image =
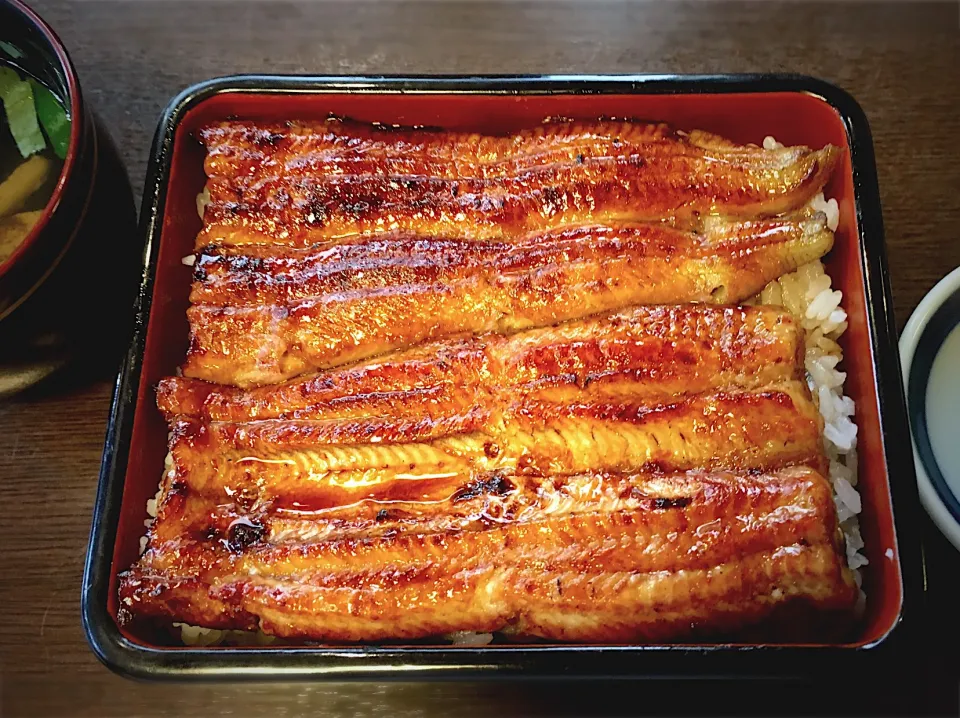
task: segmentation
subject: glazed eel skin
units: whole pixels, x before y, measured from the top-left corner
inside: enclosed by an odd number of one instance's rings
[[[505,137],[373,127],[332,119],[325,122],[272,124],[228,122],[205,128],[199,135],[207,149],[205,221],[196,241],[195,274],[188,317],[192,336],[183,372],[188,377],[245,387],[270,384],[443,338],[485,332],[512,332],[644,304],[684,302],[737,303],[757,293],[769,281],[827,253],[834,240],[823,215],[805,208],[829,177],[840,155],[837,147],[765,149],[738,145],[706,132],[678,132],[664,125],[623,122],[555,122]]]
[[[766,306],[736,306],[774,279],[826,254],[834,241],[823,214],[808,207],[838,162],[838,148],[740,146],[712,134],[632,121],[551,122],[506,137],[373,126],[332,118],[321,122],[223,122],[201,130],[207,177],[188,314],[191,343],[180,375],[160,381],[156,400],[170,428],[169,452],[145,552],[119,579],[120,620],[262,631],[295,641],[343,642],[429,639],[455,632],[495,632],[509,640],[604,642],[713,640],[759,632],[762,639],[833,640],[848,628],[859,593],[844,553],[822,442],[822,420],[804,378],[802,326],[788,312]]]
[[[477,241],[388,233],[331,247],[302,250],[284,246],[206,247],[197,257],[189,311],[191,343],[183,374],[219,383],[252,386],[274,383],[316,370],[330,368],[445,337],[494,331],[506,333],[612,311],[632,305],[683,302],[734,303],[758,293],[768,282],[828,252],[834,239],[821,213],[798,213],[784,217],[736,222],[713,219],[704,221],[699,231],[682,230],[663,223],[573,226],[502,241]]]
[[[421,638],[457,631],[497,631],[514,638],[613,642],[683,640],[762,625],[771,630],[803,621],[813,637],[830,635],[847,623],[858,592],[845,560],[822,449],[820,419],[802,377],[802,330],[790,315],[772,308],[693,305],[639,307],[608,316],[505,336],[494,334],[445,341],[273,386],[245,390],[176,376],[162,382],[158,400],[173,429],[159,512],[143,557],[120,578],[121,619],[169,619],[218,628],[260,629],[278,636],[331,642]]]
[[[146,555],[121,579],[121,610],[219,628],[260,629],[277,636],[330,642],[420,638],[459,631],[502,632],[519,639],[614,642],[679,640],[734,631],[758,622],[803,615],[807,638],[820,638],[822,628],[847,615],[858,591],[844,564],[830,487],[820,474],[804,466],[769,473],[723,472],[592,474],[563,477],[478,478],[441,502],[393,502],[373,513],[349,507],[328,518],[310,517],[330,530],[315,537],[306,526],[278,532],[238,510],[216,507],[234,517],[226,534],[177,531],[166,541],[162,529],[203,516],[212,504],[192,505],[179,490],[168,494]]]
[[[504,137],[371,127],[333,119],[324,122],[279,124],[225,123],[206,128],[199,135],[208,152],[205,168],[210,199],[196,247],[265,244],[306,247],[351,236],[397,230],[435,236],[500,239],[570,224],[653,220],[699,214],[751,217],[789,212],[804,206],[822,187],[840,158],[838,148],[787,147],[773,150],[738,145],[706,132],[678,132],[662,124],[622,122],[555,122]]]

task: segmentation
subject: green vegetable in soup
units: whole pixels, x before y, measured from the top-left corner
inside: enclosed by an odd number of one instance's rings
[[[11,133],[22,156],[26,158],[43,150],[46,145],[43,134],[39,126],[32,88],[29,82],[21,79],[15,71],[7,67],[0,67],[0,94]]]
[[[16,59],[23,57],[23,53],[15,46],[9,43],[0,40],[0,51],[2,51],[6,54],[11,58]]]
[[[69,145],[71,132],[71,124],[64,108],[54,94],[46,87],[31,78],[37,116],[55,154],[61,159],[65,159]]]

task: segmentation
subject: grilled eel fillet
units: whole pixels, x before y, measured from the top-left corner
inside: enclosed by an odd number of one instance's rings
[[[681,133],[664,126],[624,122],[554,123],[506,137],[378,128],[332,119],[321,123],[282,124],[221,123],[199,133],[207,149],[208,201],[196,247],[196,271],[189,312],[191,343],[182,373],[191,377],[244,387],[274,383],[438,339],[467,333],[517,331],[645,303],[691,302],[734,303],[754,294],[771,280],[825,254],[833,241],[822,214],[801,210],[828,179],[840,153],[835,147],[765,149],[735,144],[704,132]]]
[[[504,137],[368,127],[335,121],[277,125],[230,122],[207,127],[199,134],[209,153],[205,164],[210,202],[196,247],[265,244],[307,247],[352,236],[394,230],[432,236],[478,239],[501,239],[569,224],[648,220],[659,221],[664,217],[715,214],[745,217],[780,214],[803,207],[823,186],[840,157],[837,147],[766,149],[736,144],[706,132],[677,132],[664,125],[623,122],[559,122]]]
[[[239,508],[226,534],[173,532],[169,539],[158,540],[165,527],[203,518],[214,502],[189,501],[182,491],[167,493],[147,551],[135,568],[120,577],[121,614],[171,619],[218,628],[260,629],[279,636],[332,641],[411,639],[457,631],[503,631],[518,638],[614,642],[678,640],[735,631],[759,622],[801,616],[810,637],[834,630],[846,618],[858,592],[842,555],[831,489],[821,474],[803,466],[766,474],[727,472],[672,474],[587,474],[564,477],[496,477],[434,502],[395,502],[373,511],[365,504],[340,507],[330,514],[300,512],[296,529],[276,532],[271,520],[282,522],[287,509],[270,509],[270,519],[252,520]]]
[[[208,247],[198,254],[188,313],[192,340],[183,372],[187,376],[244,387],[267,384],[446,337],[495,331],[506,333],[607,312],[638,304],[686,302],[735,303],[757,293],[770,281],[826,254],[834,241],[822,213],[797,213],[784,217],[733,222],[712,218],[703,221],[699,231],[682,230],[666,224],[622,224],[567,227],[505,241],[479,241],[389,233],[327,248],[296,249],[285,246]]]
[[[771,308],[691,305],[637,308],[617,315],[517,334],[454,340],[273,387],[243,390],[182,378],[165,379],[158,394],[173,431],[158,518],[149,531],[148,551],[120,580],[122,616],[167,618],[219,628],[258,628],[282,636],[338,641],[423,637],[456,630],[505,631],[520,637],[601,641],[670,640],[728,631],[781,617],[812,613],[827,631],[844,622],[857,595],[844,561],[830,487],[824,479],[819,416],[801,379],[802,332],[789,315]]]
[[[642,392],[667,398],[725,387],[749,388],[782,380],[802,378],[803,332],[791,313],[770,306],[640,305],[612,314],[504,336],[494,333],[428,343],[383,357],[278,384],[249,389],[220,385],[183,377],[169,377],[158,384],[157,401],[166,418],[195,417],[209,421],[249,421],[261,419],[329,419],[385,415],[432,416],[435,410],[446,411],[437,399],[444,392],[467,392],[464,406],[479,404],[483,392],[502,387],[514,393],[521,387],[559,393],[568,387],[591,394],[602,392],[611,397],[627,397]]]

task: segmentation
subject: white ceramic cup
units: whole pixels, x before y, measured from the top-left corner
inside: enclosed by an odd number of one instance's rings
[[[960,520],[955,503],[944,497],[944,493],[951,494],[960,502],[960,497],[942,477],[930,476],[940,472],[931,453],[918,450],[918,432],[926,430],[919,427],[915,409],[909,408],[916,403],[917,395],[911,401],[911,395],[920,392],[926,393],[929,374],[925,372],[915,386],[911,386],[911,371],[920,359],[918,348],[930,323],[935,317],[938,324],[942,323],[943,315],[937,314],[948,301],[954,306],[960,289],[960,268],[957,268],[940,281],[923,299],[914,311],[901,334],[899,345],[903,379],[911,425],[911,436],[920,498],[927,512],[942,532],[956,548],[960,551]],[[932,359],[925,342],[924,349],[924,365]],[[957,409],[957,435],[960,442],[960,405]],[[960,322],[960,308],[956,316],[950,315],[951,321]],[[935,346],[932,352],[934,356],[939,346]],[[960,373],[960,365],[955,370]]]

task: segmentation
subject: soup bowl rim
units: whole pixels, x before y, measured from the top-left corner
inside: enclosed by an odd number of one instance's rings
[[[78,163],[82,129],[82,103],[76,71],[63,44],[51,27],[30,8],[19,0],[0,0],[0,3],[8,6],[21,15],[26,22],[34,26],[49,44],[65,77],[70,108],[71,128],[69,144],[57,182],[41,216],[26,237],[4,262],[0,262],[0,278],[16,267],[19,259],[30,252],[37,239],[41,236],[59,207],[66,193],[66,189]]]

